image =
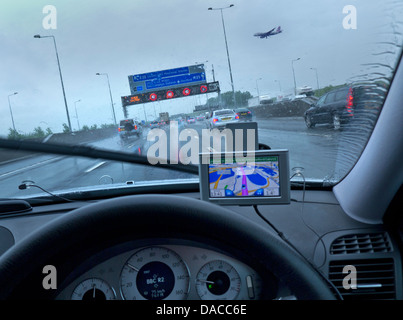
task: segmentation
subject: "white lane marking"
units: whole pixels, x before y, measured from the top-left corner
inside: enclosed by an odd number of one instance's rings
[[[62,159],[63,157],[57,157],[49,159],[30,165],[19,169],[17,169],[0,175],[0,178],[19,173],[45,164],[48,163]]]
[[[105,161],[103,161],[91,167],[84,172],[87,173],[88,173],[98,168],[107,162]]]

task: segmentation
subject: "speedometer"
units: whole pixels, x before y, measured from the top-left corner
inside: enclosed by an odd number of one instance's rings
[[[121,290],[123,298],[129,300],[160,300],[164,299],[171,300],[181,300],[186,298],[189,292],[189,272],[187,266],[179,256],[172,250],[162,247],[153,247],[155,246],[142,249],[138,251],[128,259],[123,268],[121,274]]]

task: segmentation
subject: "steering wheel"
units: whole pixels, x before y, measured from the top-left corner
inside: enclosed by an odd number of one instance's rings
[[[43,268],[48,265],[56,266],[58,280],[63,279],[86,258],[122,241],[160,237],[173,237],[183,239],[195,238],[208,240],[224,246],[235,255],[241,252],[253,263],[262,266],[263,270],[270,272],[287,286],[298,299],[319,299],[332,300],[336,298],[322,277],[298,254],[275,234],[269,230],[245,217],[228,209],[201,200],[169,195],[136,195],[101,201],[84,206],[65,214],[42,227],[15,245],[0,257],[0,299],[54,299],[56,290],[45,290],[42,283],[45,276]]]

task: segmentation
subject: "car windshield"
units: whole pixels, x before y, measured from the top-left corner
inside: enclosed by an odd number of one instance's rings
[[[289,149],[290,178],[296,167],[303,173],[307,186],[325,187],[337,184],[351,170],[365,147],[379,116],[401,54],[403,28],[402,1],[355,0],[350,4],[338,1],[278,1],[146,0],[113,2],[104,0],[60,1],[2,0],[0,6],[0,63],[1,67],[0,90],[1,105],[0,134],[2,141],[0,153],[0,193],[3,198],[27,197],[42,190],[21,190],[17,187],[27,181],[52,192],[124,184],[145,185],[162,181],[178,182],[198,179],[197,170],[180,170],[181,166],[198,166],[198,153],[211,150],[211,145],[202,145],[202,136],[212,130],[212,115],[234,114],[233,110],[251,111],[251,117],[237,117],[239,122],[253,121],[257,123],[259,143],[273,149]],[[83,146],[145,159],[147,163],[137,164],[68,155],[39,152],[5,149],[4,140],[64,146],[66,151]],[[129,118],[136,124],[135,130],[120,129]],[[169,170],[157,164],[169,165],[178,170]],[[197,121],[185,121],[197,117]]]
[[[218,115],[229,115],[227,114],[232,115],[233,113],[233,111],[229,110],[225,110],[221,111],[217,111],[213,114]]]

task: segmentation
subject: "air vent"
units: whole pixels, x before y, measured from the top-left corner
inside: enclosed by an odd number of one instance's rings
[[[378,259],[356,260],[331,261],[329,265],[329,279],[339,291],[345,300],[390,300],[395,299],[395,282],[394,261],[390,257],[389,259]],[[348,276],[352,276],[352,273],[343,273],[344,266],[353,266],[356,270],[356,289],[351,288],[347,289],[343,287],[343,280]]]
[[[335,255],[342,254],[373,253],[388,252],[392,252],[392,247],[389,239],[387,233],[371,233],[369,234],[355,234],[343,236],[336,239],[332,244],[330,249],[330,253]]]

